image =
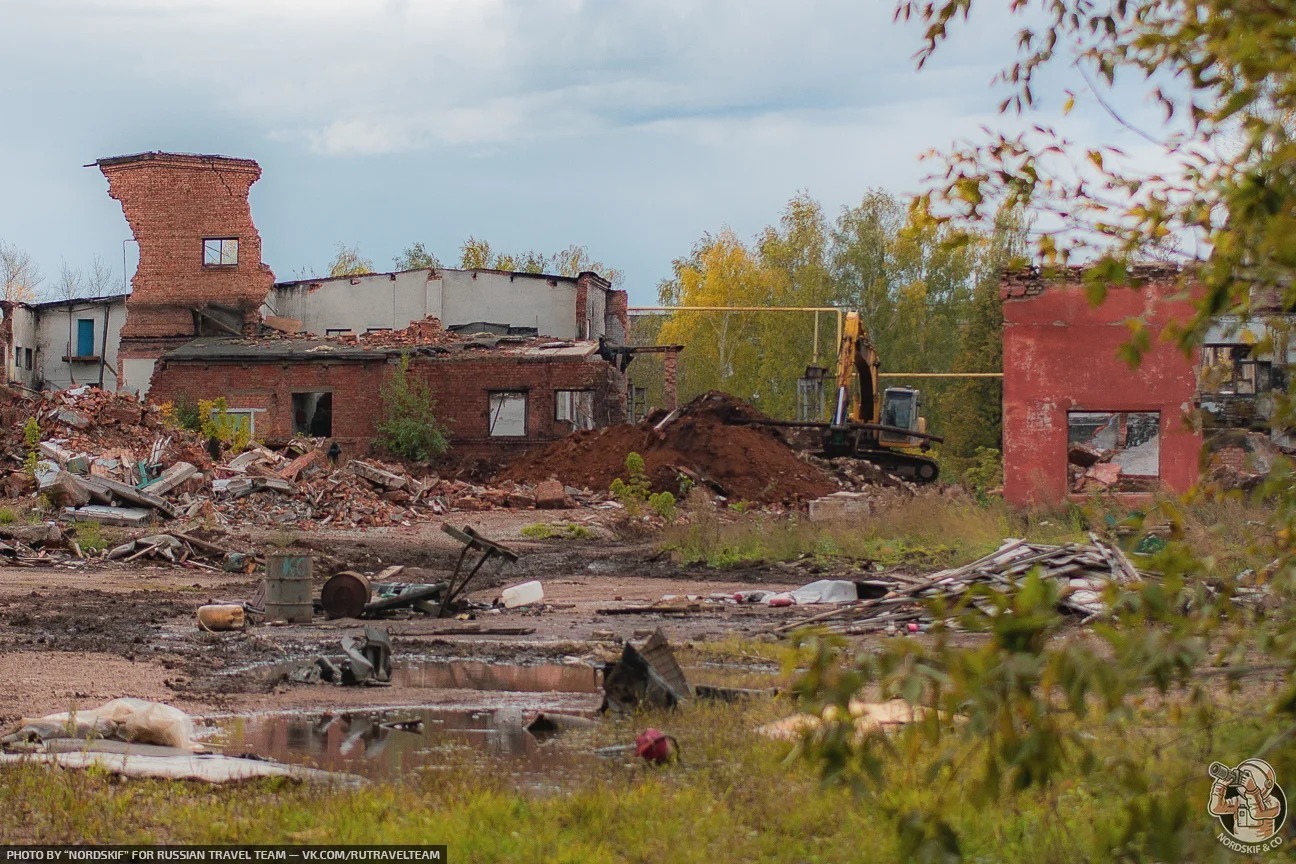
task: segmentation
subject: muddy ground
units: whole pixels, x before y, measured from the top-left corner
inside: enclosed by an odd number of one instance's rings
[[[262,577],[187,567],[96,562],[60,567],[0,568],[0,727],[18,719],[129,696],[167,702],[198,716],[298,709],[468,703],[463,691],[396,685],[382,688],[290,683],[285,674],[291,664],[323,654],[340,656],[339,640],[362,632],[361,622],[315,620],[311,625],[257,625],[243,632],[209,633],[198,629],[193,612],[204,603],[250,599]],[[600,614],[604,610],[646,605],[669,595],[728,593],[757,586],[782,590],[831,575],[811,563],[716,571],[675,565],[651,544],[610,540],[525,542],[517,534],[522,525],[536,521],[535,514],[503,512],[459,520],[523,553],[518,562],[475,583],[468,599],[490,603],[505,585],[536,578],[544,584],[545,600],[541,608],[483,612],[466,621],[417,616],[383,622],[392,637],[397,667],[429,659],[476,658],[498,663],[598,662],[619,653],[619,640],[641,638],[660,626],[676,644],[721,639],[734,634],[752,636],[811,611],[713,604],[691,614]],[[327,576],[343,568],[374,572],[390,564],[406,564],[401,581],[437,581],[452,568],[459,547],[435,525],[414,529],[298,535],[286,550],[314,554],[316,592]],[[491,628],[528,628],[535,632],[504,637],[471,632]],[[239,538],[273,552],[269,535],[244,534]]]

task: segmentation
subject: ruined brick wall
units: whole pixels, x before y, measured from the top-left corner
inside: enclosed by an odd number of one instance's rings
[[[621,290],[613,290],[608,292],[607,301],[605,331],[608,341],[616,345],[625,345],[630,343],[630,324],[628,310],[628,292]]]
[[[427,382],[437,403],[437,418],[448,428],[455,453],[499,460],[568,434],[568,425],[555,421],[555,390],[594,390],[596,419],[600,424],[624,422],[625,408],[618,389],[619,373],[609,364],[598,359],[561,361],[545,358],[489,357],[460,359],[419,358],[410,371]],[[283,441],[292,436],[292,393],[329,390],[333,395],[333,438],[357,454],[373,441],[382,412],[381,389],[394,365],[381,358],[370,361],[324,362],[163,360],[154,372],[148,399],[156,403],[226,397],[231,409],[256,409],[256,437],[270,441]],[[528,393],[527,436],[501,438],[489,436],[489,393],[517,389]]]
[[[251,185],[261,176],[256,161],[223,157],[157,153],[101,160],[97,163],[109,184],[109,195],[119,201],[139,247],[139,264],[127,304],[127,319],[122,331],[123,341],[194,336],[193,307],[219,306],[243,312],[245,327],[257,322],[260,307],[275,280],[272,271],[262,263],[261,240],[252,219],[248,197]],[[232,238],[238,240],[237,265],[212,266],[204,265],[203,238]],[[142,346],[127,346],[127,355],[141,356]]]
[[[1171,491],[1185,491],[1197,481],[1202,436],[1194,423],[1197,360],[1159,338],[1167,322],[1188,320],[1194,310],[1191,301],[1181,296],[1178,272],[1148,268],[1135,274],[1146,281],[1139,289],[1115,288],[1097,309],[1088,303],[1079,269],[1046,280],[1035,269],[1006,274],[1000,286],[1004,312],[1003,411],[1005,498],[1014,505],[1053,504],[1068,499],[1067,445],[1069,411],[1122,412],[1160,411],[1160,482]],[[1127,320],[1142,317],[1151,331],[1151,349],[1137,368],[1132,369],[1117,353],[1130,337]]]

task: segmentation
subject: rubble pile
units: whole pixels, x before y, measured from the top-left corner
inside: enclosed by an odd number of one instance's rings
[[[332,460],[323,439],[296,438],[277,451],[255,443],[242,453],[230,454],[194,431],[178,427],[162,408],[144,405],[130,395],[83,387],[54,393],[23,394],[7,389],[0,396],[0,458],[4,458],[3,493],[8,499],[40,494],[62,512],[63,519],[135,528],[174,519],[201,519],[221,524],[296,528],[412,525],[456,510],[477,511],[501,508],[566,507],[599,501],[605,496],[540,483],[537,488],[511,482],[487,488],[457,479],[412,476],[404,467],[371,459]],[[201,557],[195,549],[165,543],[142,557],[186,561]],[[32,559],[41,545],[10,546],[10,558]],[[39,427],[39,441],[28,441],[25,428],[33,418]]]
[[[837,629],[849,634],[878,632],[918,631],[929,619],[924,603],[938,597],[945,597],[951,607],[965,598],[974,585],[987,584],[996,589],[1015,588],[1032,572],[1059,583],[1058,610],[1088,621],[1107,613],[1104,594],[1108,585],[1134,583],[1145,578],[1120,548],[1090,533],[1090,544],[1072,543],[1061,545],[1037,544],[1018,539],[1007,540],[997,551],[966,565],[921,577],[898,574],[878,574],[868,580],[868,599],[780,626],[776,632],[786,633],[809,622],[835,621]],[[970,601],[985,612],[993,611],[987,599],[978,597]]]
[[[533,484],[552,479],[573,486],[605,491],[616,478],[626,478],[625,456],[634,451],[644,458],[646,475],[654,490],[679,491],[683,478],[733,500],[764,504],[799,504],[837,491],[838,483],[822,468],[801,459],[775,428],[741,424],[766,419],[747,402],[712,390],[666,416],[652,416],[643,422],[581,432],[524,455],[496,475],[495,481]]]

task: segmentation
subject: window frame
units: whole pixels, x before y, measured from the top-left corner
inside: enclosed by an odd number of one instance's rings
[[[584,430],[596,428],[594,413],[595,390],[587,388],[555,388],[554,393],[554,421],[569,423],[577,430]],[[588,394],[588,425],[583,425],[578,421],[579,409],[578,403],[585,394]],[[565,402],[571,412],[571,416],[561,416]]]
[[[33,364],[34,353],[32,348],[23,348],[23,369],[27,371],[32,371],[34,363]]]
[[[516,389],[496,389],[487,391],[488,402],[487,404],[488,438],[524,438],[528,436],[529,418],[529,391]],[[511,397],[520,397],[522,404],[522,430],[518,433],[504,433],[496,432],[496,425],[499,421],[499,413],[494,404],[497,397]]]
[[[239,251],[240,241],[238,237],[203,237],[201,243],[201,255],[202,267],[210,269],[228,269],[237,267],[239,262]],[[226,261],[226,246],[229,242],[233,244],[233,261]],[[212,243],[217,244],[214,248],[216,261],[208,261],[208,252]]]

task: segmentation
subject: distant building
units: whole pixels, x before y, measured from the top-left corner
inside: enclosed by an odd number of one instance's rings
[[[31,389],[62,389],[88,384],[101,385],[107,389],[117,389],[119,336],[126,317],[126,294],[31,303],[0,302],[0,346],[3,350],[5,381]]]

